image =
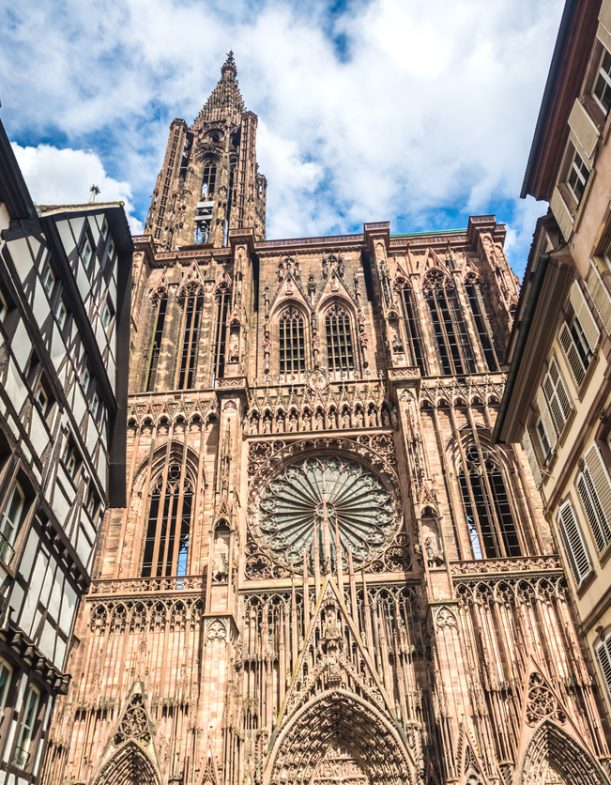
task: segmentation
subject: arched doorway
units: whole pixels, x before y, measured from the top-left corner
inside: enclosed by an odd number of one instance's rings
[[[352,785],[408,785],[414,781],[412,774],[414,768],[404,744],[398,732],[379,710],[354,694],[344,690],[337,689],[328,691],[310,701],[293,716],[279,736],[270,755],[264,778],[265,785],[331,785],[348,782]]]
[[[552,722],[546,721],[537,729],[526,750],[521,774],[520,785],[609,785],[608,779],[592,756],[564,731]]]
[[[161,785],[160,779],[150,758],[135,741],[128,741],[118,749],[111,759],[104,765],[94,781],[94,785]]]

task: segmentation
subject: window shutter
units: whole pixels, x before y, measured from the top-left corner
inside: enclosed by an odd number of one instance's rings
[[[588,304],[578,283],[574,282],[570,290],[569,298],[577,318],[582,328],[589,346],[592,352],[596,349],[600,335],[600,332]]]
[[[560,507],[558,515],[558,522],[563,541],[577,585],[579,586],[592,570],[592,563],[586,547],[580,527],[571,504],[567,501]]]
[[[611,698],[611,636],[610,636],[596,646],[596,652],[609,697]]]
[[[543,391],[549,408],[556,432],[560,434],[565,424],[572,409],[571,403],[567,391],[556,362],[553,359],[550,364],[548,372],[543,381]]]
[[[537,405],[540,415],[551,449],[553,450],[557,441],[556,432],[547,402],[543,393],[540,389],[537,394]],[[545,445],[541,444],[541,450],[543,455],[545,455]]]
[[[611,333],[611,294],[605,283],[601,274],[594,261],[591,261],[589,271],[586,280],[586,285],[591,298],[598,315],[607,333]]]
[[[578,388],[580,387],[585,377],[585,370],[568,326],[565,321],[562,325],[559,336],[560,343],[566,356],[571,373]]]
[[[602,550],[611,540],[611,482],[598,447],[594,445],[586,454],[584,471],[578,478],[577,487],[596,542],[598,550]]]
[[[542,477],[534,448],[531,439],[530,434],[526,431],[522,444],[523,448],[525,452],[537,487],[540,487],[542,481]]]

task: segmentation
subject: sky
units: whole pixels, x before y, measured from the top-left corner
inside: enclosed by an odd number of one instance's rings
[[[218,80],[227,51],[234,50],[242,95],[248,108],[258,114],[258,161],[267,179],[267,235],[269,239],[360,232],[364,222],[390,220],[392,233],[466,227],[469,215],[493,213],[508,226],[506,249],[513,270],[522,275],[536,219],[548,205],[518,198],[564,3],[559,0],[224,0],[0,0],[0,113],[34,200],[40,203],[87,202],[92,183],[100,188],[99,200],[124,200],[133,232],[142,231],[152,189],[163,158],[170,122],[177,116],[191,123]]]

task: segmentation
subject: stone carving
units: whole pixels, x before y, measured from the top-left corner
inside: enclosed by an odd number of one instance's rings
[[[131,739],[148,744],[151,739],[151,735],[149,723],[144,706],[143,696],[137,692],[131,697],[128,705],[121,719],[113,740],[116,746],[122,744],[125,740]]]

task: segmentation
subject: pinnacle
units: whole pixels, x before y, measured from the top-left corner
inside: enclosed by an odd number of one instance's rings
[[[221,76],[216,86],[210,95],[196,120],[196,124],[202,122],[216,121],[229,114],[236,113],[240,114],[245,111],[244,101],[241,95],[237,79],[237,69],[233,52],[229,50],[221,70]]]

